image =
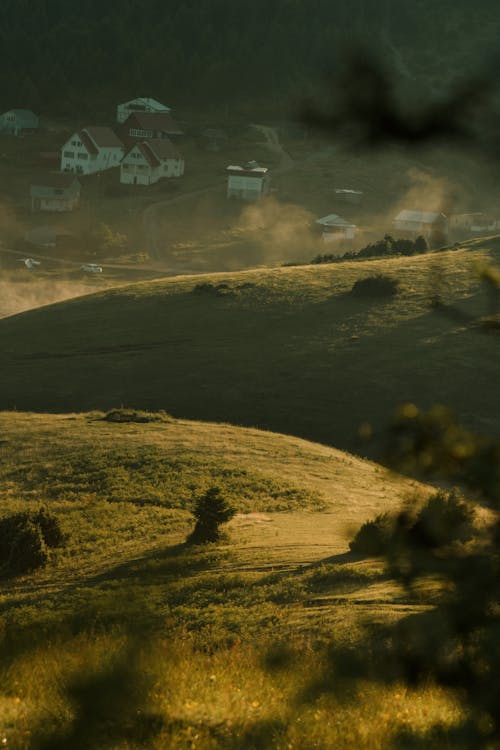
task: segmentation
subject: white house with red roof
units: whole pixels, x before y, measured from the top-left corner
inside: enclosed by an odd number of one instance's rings
[[[95,173],[119,166],[124,154],[124,145],[111,128],[98,126],[88,126],[73,134],[61,149],[61,172],[73,172],[79,174],[90,174]]]
[[[122,159],[120,167],[120,183],[147,185],[154,184],[163,178],[172,177],[181,177],[184,173],[184,160],[182,156],[168,138],[163,138],[138,142],[134,144]]]
[[[124,123],[131,113],[137,112],[171,113],[171,108],[152,98],[140,97],[118,105],[116,115],[117,122],[120,124]]]

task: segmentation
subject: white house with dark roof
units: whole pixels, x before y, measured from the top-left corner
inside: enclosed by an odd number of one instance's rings
[[[162,178],[179,177],[184,174],[184,160],[182,156],[168,138],[162,138],[138,142],[134,144],[122,159],[120,167],[120,181],[124,184],[131,184],[148,185],[156,183]]]
[[[172,136],[180,136],[184,134],[182,129],[169,113],[165,112],[134,112],[129,116],[120,129],[121,136],[125,139],[153,139],[168,138]]]
[[[21,109],[12,109],[0,115],[0,132],[16,136],[20,136],[34,132],[39,128],[39,118],[31,110]]]
[[[331,241],[347,239],[349,240],[354,239],[357,231],[357,226],[347,221],[341,217],[335,214],[330,214],[315,221],[316,223],[321,228],[323,240],[327,242]]]
[[[242,166],[236,165],[230,165],[225,169],[228,176],[227,187],[227,197],[253,201],[258,200],[268,194],[270,189],[270,176],[268,168],[259,166],[256,161],[251,161]]]
[[[31,211],[41,211],[60,212],[73,211],[79,204],[81,186],[79,181],[73,174],[65,173],[51,173],[31,184],[30,190],[31,204]]]
[[[61,149],[61,172],[73,172],[79,174],[90,174],[95,173],[119,166],[124,154],[124,145],[110,127],[89,126],[73,134]]]
[[[152,98],[139,97],[121,104],[117,105],[116,119],[119,124],[124,123],[129,116],[131,114],[135,112],[158,113],[171,113],[171,108]]]

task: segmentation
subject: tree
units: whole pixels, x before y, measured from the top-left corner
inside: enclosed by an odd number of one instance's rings
[[[236,514],[236,509],[228,503],[218,487],[212,487],[205,492],[196,502],[193,512],[196,521],[195,528],[189,536],[187,541],[191,544],[201,544],[209,542],[217,542],[221,537],[220,526],[231,519]]]

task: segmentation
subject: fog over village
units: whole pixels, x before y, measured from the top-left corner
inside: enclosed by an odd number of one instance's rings
[[[498,83],[500,8],[493,0],[380,0],[308,0],[270,0],[236,5],[225,0],[42,0],[3,0],[0,9],[0,464],[0,744],[14,750],[313,750],[500,749],[500,391],[498,386],[500,313],[500,91]]]

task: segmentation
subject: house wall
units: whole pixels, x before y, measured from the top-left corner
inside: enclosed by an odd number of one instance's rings
[[[78,199],[76,198],[52,197],[54,198],[32,198],[32,211],[64,212],[71,211],[75,209],[78,204]]]
[[[322,234],[322,238],[325,242],[329,242],[341,240],[349,240],[354,239],[356,231],[355,227],[345,227],[347,228],[329,229],[331,230],[325,229]]]
[[[23,133],[36,130],[37,126],[31,119],[29,121],[22,118],[20,118],[11,112],[7,112],[0,116],[0,131],[17,136]]]
[[[269,183],[265,176],[254,177],[235,175],[228,175],[227,196],[229,198],[235,197],[245,200],[258,200],[268,192]]]
[[[69,171],[78,174],[90,174],[106,170],[107,169],[119,166],[121,160],[123,155],[123,149],[118,147],[111,147],[99,148],[97,155],[89,152],[75,133],[66,143],[61,150],[61,171]]]
[[[180,159],[169,159],[165,161],[157,167],[152,167],[140,154],[140,158],[133,156],[134,152],[132,152],[121,162],[120,181],[123,184],[138,184],[143,185],[154,184],[163,178],[170,177],[179,177],[183,175],[184,171],[184,160]]]

